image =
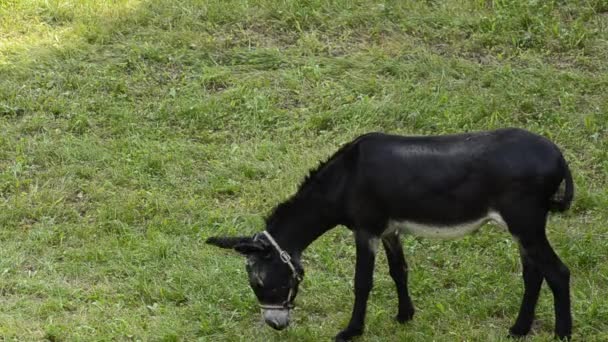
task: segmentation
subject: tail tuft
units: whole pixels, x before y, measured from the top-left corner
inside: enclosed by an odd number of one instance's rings
[[[560,184],[557,190],[550,200],[550,210],[553,211],[563,212],[569,209],[571,205],[574,195],[574,186],[572,176],[570,170],[566,161],[562,159],[563,160],[564,174],[564,178]]]

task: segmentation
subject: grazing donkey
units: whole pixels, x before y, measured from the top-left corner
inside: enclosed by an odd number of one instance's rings
[[[511,128],[466,134],[426,137],[407,137],[374,133],[364,135],[347,144],[310,174],[291,198],[277,206],[266,221],[266,230],[251,237],[211,237],[205,242],[224,248],[231,248],[247,256],[247,269],[250,284],[261,306],[266,323],[279,330],[289,324],[289,312],[303,276],[303,269],[300,262],[302,252],[318,237],[336,225],[344,225],[354,232],[356,245],[355,300],[350,323],[336,337],[336,341],[345,341],[362,334],[368,296],[372,288],[374,263],[379,241],[383,244],[389,264],[390,274],[396,285],[398,297],[397,321],[404,322],[412,319],[415,311],[407,289],[407,267],[399,237],[400,232],[421,236],[449,238],[461,236],[474,231],[490,220],[505,226],[519,244],[525,290],[516,323],[510,328],[510,336],[520,336],[528,334],[533,322],[535,308],[543,280],[547,282],[554,296],[555,318],[555,334],[560,338],[571,338],[571,316],[568,269],[560,260],[548,242],[545,231],[547,212],[568,210],[573,197],[573,181],[567,164],[557,146],[545,138],[521,129]]]

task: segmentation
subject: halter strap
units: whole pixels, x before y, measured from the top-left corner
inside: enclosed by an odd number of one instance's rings
[[[281,261],[289,266],[290,270],[291,268],[293,278],[299,282],[303,279],[297,271],[291,260],[291,256],[287,252],[281,248],[271,235],[266,231],[261,232],[269,241],[279,254]],[[287,298],[285,302],[281,304],[261,304],[259,305],[261,309],[280,309],[291,308],[291,304],[293,293],[293,287],[290,287],[289,292]]]
[[[293,304],[291,304],[291,302],[293,294],[293,288],[290,288],[289,291],[288,296],[285,302],[281,304],[259,304],[259,307],[264,310],[271,310],[273,309],[278,310],[285,309],[285,308],[289,309],[293,308]]]
[[[285,250],[281,249],[281,248],[271,235],[267,231],[263,231],[262,234],[264,234],[266,237],[277,251],[279,254],[281,260],[291,268],[293,277],[300,281],[302,280],[301,276],[300,276],[295,267],[291,261],[291,257]]]

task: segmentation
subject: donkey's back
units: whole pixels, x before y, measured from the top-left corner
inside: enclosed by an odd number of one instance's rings
[[[514,203],[523,201],[536,206],[540,209],[566,210],[572,200],[573,188],[568,167],[559,149],[550,141],[540,136],[524,130],[511,128],[494,131],[442,136],[407,137],[377,133],[367,135],[356,141],[357,160],[353,185],[349,199],[355,216],[369,215],[388,220],[404,220],[409,222],[439,226],[451,226],[493,217],[492,213],[508,212]]]

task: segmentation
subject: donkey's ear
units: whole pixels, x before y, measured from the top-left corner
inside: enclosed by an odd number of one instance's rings
[[[246,255],[248,255],[256,253],[266,253],[267,251],[267,246],[257,241],[250,240],[250,241],[243,242],[238,244],[234,247],[235,250],[240,253]]]
[[[233,249],[238,252],[242,254],[247,255],[255,253],[262,253],[267,251],[267,246],[262,243],[258,241],[254,241],[251,237],[211,237],[206,240],[206,243],[217,246],[221,248],[229,249]]]
[[[235,246],[244,243],[251,243],[253,238],[249,237],[242,236],[240,237],[211,237],[206,240],[206,243],[209,244],[220,247],[220,248],[231,249],[235,248]]]

